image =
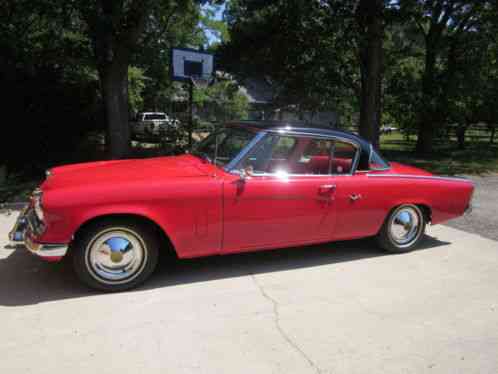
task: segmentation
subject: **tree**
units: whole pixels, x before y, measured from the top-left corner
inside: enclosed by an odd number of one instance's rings
[[[192,0],[165,0],[161,1],[141,0],[94,0],[92,1],[74,1],[74,6],[85,22],[92,42],[96,64],[100,79],[107,121],[107,137],[110,154],[112,158],[121,158],[128,154],[130,139],[130,132],[128,124],[129,111],[128,100],[128,69],[138,46],[143,46],[153,37],[161,37],[169,31],[170,21],[176,14],[187,12],[198,12],[197,8]]]
[[[351,62],[355,57],[355,51],[347,46],[352,46],[348,27],[355,20],[345,1],[343,6],[331,9],[328,2],[313,2],[301,0],[286,1],[282,0],[262,1],[237,0],[229,3],[227,7],[227,21],[231,40],[220,47],[220,64],[223,69],[243,78],[250,77],[263,78],[273,86],[275,107],[293,105],[298,112],[309,111],[314,112],[335,107],[342,99],[355,101],[358,71]],[[346,14],[349,10],[349,18],[337,16],[338,22],[331,22],[331,13]]]
[[[239,74],[265,76],[270,78],[277,93],[277,103],[292,104],[303,110],[317,111],[327,108],[360,108],[360,133],[377,146],[381,111],[381,89],[383,69],[383,50],[384,30],[386,22],[385,12],[390,2],[382,0],[307,1],[301,0],[285,1],[281,0],[259,1],[238,0],[230,2],[228,9],[228,21],[231,40],[222,47],[222,58],[227,68]]]
[[[92,156],[74,156],[77,145],[83,141],[89,131],[105,126],[107,130],[109,154],[114,158],[125,157],[129,145],[128,114],[132,110],[155,101],[165,87],[170,86],[168,70],[170,47],[178,45],[200,46],[204,41],[199,25],[200,0],[120,0],[116,1],[90,0],[6,0],[0,9],[0,74],[5,89],[10,93],[3,103],[16,114],[16,121],[30,126],[30,138],[23,140],[27,150],[21,154],[8,151],[9,142],[0,148],[2,164],[6,163],[10,169],[16,168],[41,170],[55,162],[84,160]],[[6,126],[6,133],[1,138],[6,142],[23,137],[21,126]]]
[[[101,114],[99,108],[99,98],[98,79],[92,67],[92,55],[89,41],[81,31],[79,20],[70,20],[68,7],[55,1],[45,0],[6,0],[0,8],[0,77],[4,90],[9,93],[3,97],[3,104],[6,109],[4,116],[13,118],[14,122],[5,123],[0,141],[0,164],[6,163],[9,173],[36,173],[54,163],[54,160],[68,162],[73,159],[75,151],[81,142],[82,134],[97,128],[101,122]],[[23,143],[23,151],[19,152],[13,138]]]
[[[195,89],[194,96],[194,104],[198,109],[209,112],[207,114],[212,122],[224,122],[228,120],[233,120],[246,119],[248,114],[249,104],[247,97],[239,92],[239,85],[234,81],[230,79],[221,79],[210,87]]]
[[[403,14],[412,21],[423,38],[424,56],[424,67],[422,77],[421,96],[418,109],[418,134],[416,150],[421,153],[428,153],[432,152],[435,133],[437,129],[443,126],[448,115],[446,104],[452,88],[456,72],[455,65],[448,60],[455,57],[452,53],[463,50],[454,48],[458,44],[465,42],[464,35],[478,31],[482,25],[484,11],[491,7],[491,1],[434,0],[402,1],[399,4]]]
[[[359,132],[362,136],[371,141],[377,149],[379,146],[379,133],[381,117],[381,100],[383,61],[384,19],[384,9],[385,5],[383,0],[361,0],[358,5],[356,13],[360,32],[358,36],[360,68],[361,76],[360,120]]]

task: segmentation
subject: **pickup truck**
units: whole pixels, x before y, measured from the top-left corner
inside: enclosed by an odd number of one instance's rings
[[[135,121],[130,122],[133,138],[138,139],[155,140],[162,137],[166,137],[171,132],[176,130],[179,124],[178,120],[171,118],[162,112],[141,112],[137,114]]]

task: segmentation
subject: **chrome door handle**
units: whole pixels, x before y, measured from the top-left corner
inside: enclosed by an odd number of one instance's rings
[[[356,201],[362,198],[362,195],[360,194],[352,194],[349,196],[351,201]]]

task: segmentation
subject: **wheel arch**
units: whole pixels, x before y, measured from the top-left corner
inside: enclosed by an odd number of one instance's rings
[[[143,214],[137,213],[103,213],[88,218],[82,222],[74,232],[73,238],[75,238],[83,232],[89,227],[100,222],[105,222],[114,219],[124,219],[140,223],[149,227],[157,234],[162,245],[161,248],[164,244],[165,249],[176,256],[178,256],[177,251],[170,237],[163,227],[162,227],[153,219]]]
[[[427,224],[432,222],[432,209],[430,205],[423,203],[416,203],[413,205],[415,205],[420,208],[423,214]]]
[[[390,209],[387,211],[381,224],[378,229],[378,233],[382,228],[382,226],[387,220],[390,216],[394,210],[403,205],[413,205],[419,208],[421,211],[423,215],[426,222],[427,223],[431,223],[432,221],[432,209],[430,205],[426,202],[416,201],[405,201],[401,202],[401,201],[392,205]]]

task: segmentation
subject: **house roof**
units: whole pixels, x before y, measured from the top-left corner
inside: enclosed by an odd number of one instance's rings
[[[249,103],[254,104],[268,104],[272,103],[274,94],[271,85],[262,79],[249,78],[242,81],[240,85],[239,92],[247,97]]]

